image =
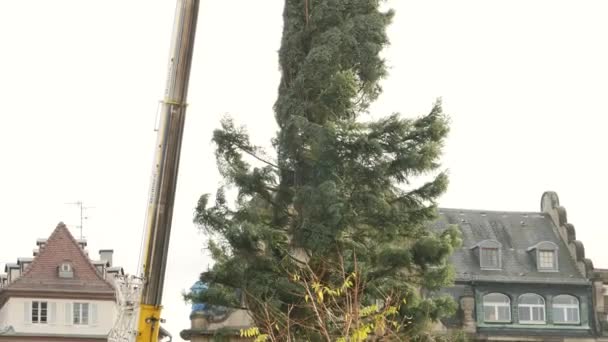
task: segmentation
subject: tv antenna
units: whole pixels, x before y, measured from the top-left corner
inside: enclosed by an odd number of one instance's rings
[[[86,210],[89,209],[94,208],[96,207],[89,206],[85,206],[83,201],[80,200],[75,202],[67,203],[66,204],[78,206],[80,211],[80,223],[81,224],[76,227],[80,230],[80,238],[82,241],[83,237],[83,226],[84,220],[88,219],[88,216],[86,216]]]

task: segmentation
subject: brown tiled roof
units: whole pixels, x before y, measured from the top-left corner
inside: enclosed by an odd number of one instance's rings
[[[26,271],[16,280],[7,286],[5,291],[13,293],[18,292],[56,292],[66,296],[70,293],[90,294],[96,297],[100,295],[104,297],[113,296],[114,290],[111,284],[104,279],[64,224],[60,222],[49,238],[44,247],[34,259]],[[71,263],[73,271],[73,278],[59,278],[58,273],[58,267],[64,262]]]

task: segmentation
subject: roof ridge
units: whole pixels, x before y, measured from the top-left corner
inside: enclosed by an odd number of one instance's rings
[[[14,284],[21,282],[24,277],[30,274],[35,265],[39,262],[40,258],[44,251],[44,249],[43,249],[39,251],[38,255],[35,256],[31,264],[24,273],[19,276],[20,277],[16,279],[9,284],[8,284],[7,288]],[[64,226],[65,228],[65,224],[61,221],[60,221],[47,240],[47,243],[58,233],[60,226]]]
[[[87,264],[95,274],[99,280],[103,281],[105,283],[110,286],[111,289],[114,290],[114,286],[101,275],[99,273],[97,269],[93,264],[92,261],[82,248],[78,245],[78,242],[71,233],[67,227],[63,222],[59,222],[64,225],[62,227],[66,232],[68,236],[77,248],[81,255],[86,261]],[[56,228],[59,228],[59,224],[58,227]]]
[[[539,211],[516,211],[496,210],[474,209],[451,208],[438,207],[437,210],[438,212],[445,211],[458,212],[458,211],[462,212],[473,213],[485,213],[506,214],[532,214],[543,215],[547,214]]]

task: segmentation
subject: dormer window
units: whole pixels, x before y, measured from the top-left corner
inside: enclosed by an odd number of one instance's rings
[[[499,259],[499,249],[497,248],[482,247],[480,250],[480,264],[481,268],[496,268],[494,269],[500,268]]]
[[[72,264],[68,262],[64,262],[60,264],[58,270],[58,274],[60,278],[73,278],[73,271]]]
[[[543,272],[551,272],[558,271],[558,260],[557,256],[558,248],[556,244],[552,242],[548,241],[543,241],[527,249],[527,251],[533,253],[533,255],[536,259],[537,267],[538,271]]]
[[[544,269],[555,269],[555,251],[551,250],[541,250],[538,252],[539,258],[539,268]]]
[[[481,270],[500,270],[502,261],[501,256],[501,244],[494,240],[485,240],[470,248],[473,249],[478,249],[478,254],[480,265]]]

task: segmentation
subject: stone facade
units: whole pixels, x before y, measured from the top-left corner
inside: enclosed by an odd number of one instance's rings
[[[191,321],[191,328],[182,331],[180,335],[183,339],[195,342],[213,342],[216,336],[220,336],[224,337],[224,341],[231,342],[239,342],[250,341],[251,339],[240,337],[240,329],[244,329],[253,326],[253,321],[246,310],[232,310],[219,317],[204,312],[198,311],[193,312],[190,317]]]

